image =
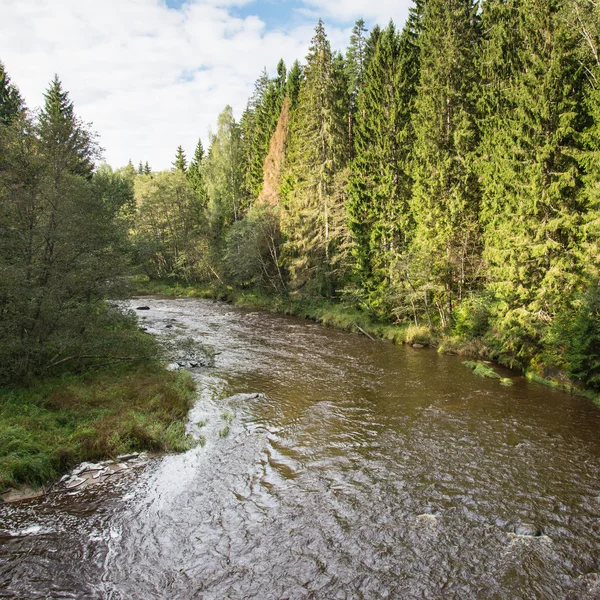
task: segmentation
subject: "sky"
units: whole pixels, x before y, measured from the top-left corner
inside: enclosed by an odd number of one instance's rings
[[[105,160],[114,167],[124,166],[130,158],[136,166],[139,161],[148,161],[153,170],[170,168],[178,145],[182,145],[189,159],[199,138],[208,146],[209,131],[214,130],[218,114],[229,104],[238,119],[263,68],[273,75],[280,57],[290,66],[296,58],[303,62],[318,19],[323,18],[332,48],[345,51],[354,21],[362,17],[370,29],[374,24],[386,25],[391,18],[401,28],[407,16],[411,0],[0,0],[0,57],[13,83],[18,86],[30,109],[43,105],[43,93],[56,72],[73,101],[77,115],[99,134]]]

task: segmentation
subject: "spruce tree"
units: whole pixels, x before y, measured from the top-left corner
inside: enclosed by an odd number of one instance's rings
[[[505,79],[500,84],[496,104],[498,113],[491,131],[486,130],[482,174],[483,203],[481,216],[484,226],[485,256],[488,266],[488,288],[497,296],[497,306],[494,324],[499,334],[500,346],[524,365],[531,359],[547,327],[578,285],[580,267],[575,252],[584,210],[579,192],[581,181],[576,158],[578,144],[582,98],[576,52],[576,37],[566,18],[568,3],[562,0],[522,0],[505,16],[511,20],[506,28],[496,27],[500,41],[493,38],[487,41],[488,46],[500,48],[507,30],[512,41]]]
[[[350,39],[350,44],[346,52],[346,71],[348,82],[348,91],[353,111],[356,107],[358,92],[362,87],[365,70],[367,47],[367,41],[366,36],[367,30],[363,19],[356,20]]]
[[[200,138],[195,150],[194,155],[190,163],[187,175],[188,180],[194,191],[205,206],[207,198],[203,172],[204,165],[203,164],[205,159],[203,146]]]
[[[0,124],[10,124],[18,117],[24,113],[24,104],[20,94],[18,88],[12,84],[10,79],[5,69],[4,65],[0,60]]]
[[[96,147],[90,133],[75,116],[72,102],[67,91],[63,90],[61,81],[55,76],[44,96],[45,102],[39,117],[39,132],[42,144],[46,152],[51,153],[57,169],[61,170],[67,169],[74,174],[91,177],[94,159],[97,155]]]
[[[443,325],[447,324],[455,302],[476,286],[479,268],[478,191],[473,162],[477,141],[473,92],[477,82],[474,60],[478,37],[475,2],[471,0],[427,0],[423,20],[423,31],[420,37],[420,80],[415,109],[414,181],[411,208],[416,227],[410,250],[414,264],[412,272],[423,292],[436,307]]]
[[[294,285],[300,287],[309,284],[309,288],[333,296],[342,269],[343,247],[345,240],[345,229],[343,209],[344,195],[342,182],[339,178],[347,162],[348,152],[345,103],[339,93],[345,83],[338,80],[339,70],[334,65],[334,59],[322,22],[319,21],[310,47],[290,136],[286,168],[284,232],[286,236],[286,249],[287,263]]]
[[[173,170],[178,170],[185,174],[187,171],[187,160],[185,156],[185,152],[180,144],[177,149],[175,161],[172,163],[173,167]]]
[[[291,107],[292,111],[296,106],[303,74],[302,76],[302,69],[297,59],[293,64],[287,76],[287,93],[290,99]]]
[[[142,161],[140,159],[138,166],[137,174],[142,175],[144,172]]]
[[[371,306],[380,306],[389,295],[391,286],[396,276],[394,272],[398,256],[406,249],[407,236],[412,226],[408,203],[412,186],[410,163],[414,138],[411,125],[419,73],[419,53],[415,34],[418,24],[414,19],[408,22],[400,37],[392,23],[381,33],[373,56],[365,72],[364,85],[359,97],[355,131],[356,156],[352,164],[347,208],[353,241],[352,251],[355,262],[355,279]]]
[[[144,166],[144,170],[143,171],[145,175],[150,175],[152,171],[149,165],[148,161],[146,161]]]

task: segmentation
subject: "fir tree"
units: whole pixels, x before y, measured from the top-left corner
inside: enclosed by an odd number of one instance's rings
[[[138,166],[137,174],[142,175],[144,172],[142,161],[140,159]]]
[[[146,161],[144,166],[144,170],[143,171],[145,175],[150,175],[152,171],[149,165],[148,161]]]
[[[185,156],[185,152],[180,144],[177,149],[175,161],[172,163],[173,167],[173,170],[178,170],[185,174],[187,171],[187,160]]]

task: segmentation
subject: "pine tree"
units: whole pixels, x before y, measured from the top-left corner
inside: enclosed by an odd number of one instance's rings
[[[143,171],[145,175],[150,175],[152,171],[149,165],[148,161],[146,161],[144,166],[144,170]]]
[[[140,159],[137,172],[140,175],[142,175],[144,172],[142,161]]]
[[[413,19],[408,22],[400,37],[392,23],[382,32],[364,77],[364,86],[359,97],[355,131],[356,155],[351,168],[348,206],[349,226],[352,233],[356,281],[372,306],[380,306],[389,295],[398,255],[406,250],[407,235],[412,226],[408,203],[412,186],[410,163],[414,138],[411,125],[419,73],[419,55],[416,34],[418,22]]]
[[[343,205],[344,199],[343,186],[339,178],[347,162],[348,152],[345,109],[339,93],[344,83],[337,80],[334,59],[322,22],[319,21],[310,47],[290,136],[285,189],[285,207],[284,232],[287,237],[286,248],[287,264],[296,287],[307,285],[332,297],[343,266],[341,249],[345,239]]]
[[[447,324],[455,302],[476,286],[479,269],[478,197],[477,180],[473,166],[474,152],[477,143],[473,94],[477,80],[474,64],[474,57],[478,36],[475,1],[470,0],[427,0],[423,20],[423,31],[420,38],[421,60],[420,81],[415,109],[414,182],[411,206],[416,228],[410,249],[423,292],[430,296],[438,311],[443,325]],[[423,264],[429,265],[426,271],[420,271]]]
[[[20,94],[18,88],[12,84],[10,79],[5,69],[4,65],[0,60],[0,124],[9,124],[24,113],[24,104]]]
[[[173,170],[178,170],[185,174],[187,171],[187,160],[185,156],[185,152],[180,144],[177,149],[175,161],[172,163],[173,167]]]
[[[497,114],[492,131],[485,131],[482,217],[489,284],[498,301],[495,323],[503,349],[517,358],[523,366],[530,360],[548,324],[572,294],[579,278],[575,251],[583,209],[579,193],[580,173],[575,159],[582,99],[576,56],[576,38],[565,17],[566,2],[562,0],[523,0],[512,4],[508,26],[496,26],[496,36],[486,42],[490,48],[499,48],[509,31],[509,60],[501,59],[508,68],[497,93]]]

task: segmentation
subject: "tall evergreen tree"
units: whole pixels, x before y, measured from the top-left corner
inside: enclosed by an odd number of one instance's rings
[[[287,76],[287,92],[289,96],[292,110],[296,107],[301,83],[303,77],[302,73],[302,69],[298,60],[296,60],[293,64]]]
[[[420,81],[415,111],[414,182],[411,206],[416,228],[411,247],[421,286],[437,307],[442,324],[447,324],[455,302],[476,285],[479,269],[478,198],[477,181],[473,165],[474,152],[477,143],[473,91],[477,81],[474,60],[478,36],[476,4],[473,0],[427,0],[423,20],[423,31],[420,38],[421,54]]]
[[[203,172],[204,166],[203,164],[205,159],[203,146],[200,138],[196,147],[195,152],[187,172],[187,178],[194,191],[205,205],[207,198]]]
[[[24,112],[24,104],[20,94],[18,88],[12,84],[10,79],[5,69],[4,65],[0,60],[0,123],[9,124]]]
[[[175,161],[172,164],[174,170],[178,170],[185,174],[187,171],[187,161],[184,150],[180,144],[177,149]]]
[[[408,203],[412,186],[410,163],[414,138],[411,125],[419,74],[419,54],[416,33],[418,22],[413,19],[408,22],[400,37],[392,23],[381,33],[373,56],[366,70],[364,87],[359,97],[355,131],[356,156],[352,164],[347,208],[353,240],[353,252],[357,282],[371,305],[378,306],[389,296],[390,287],[395,277],[394,271],[399,254],[405,251],[407,236],[412,226]]]
[[[152,171],[149,165],[148,161],[146,161],[144,167],[143,171],[145,175],[147,175],[151,174]]]
[[[566,19],[567,2],[563,0],[521,0],[508,15],[510,36],[515,42],[510,62],[503,61],[509,68],[498,95],[498,111],[494,129],[484,137],[486,154],[482,171],[483,196],[482,219],[485,229],[485,256],[488,266],[489,288],[499,300],[495,324],[501,339],[501,346],[524,364],[531,358],[547,326],[577,285],[579,269],[574,251],[582,220],[582,208],[579,195],[580,175],[575,157],[582,100],[576,56],[576,38]],[[499,47],[502,43],[491,37],[487,45]],[[504,28],[496,27],[497,36],[504,36]]]
[[[338,177],[344,168],[348,157],[348,146],[346,128],[346,114],[339,93],[341,88],[329,42],[326,36],[323,23],[319,21],[310,47],[290,136],[287,166],[284,231],[287,237],[286,248],[288,269],[297,288],[310,282],[315,289],[333,296],[340,269],[341,247],[345,240],[343,205],[343,190]]]
[[[67,91],[63,90],[61,81],[56,75],[44,95],[45,100],[44,107],[39,116],[39,132],[41,141],[45,151],[52,154],[51,160],[55,162],[56,168],[60,170],[67,169],[74,174],[91,177],[93,166],[93,162],[97,155],[97,147],[89,132],[75,116],[72,102]]]
[[[367,30],[363,19],[356,20],[350,39],[350,44],[346,52],[346,68],[348,83],[348,91],[351,103],[353,109],[355,109],[359,91],[362,87],[365,71],[367,48],[367,41],[366,36]]]
[[[141,160],[140,159],[138,166],[137,174],[142,175],[144,172],[143,164]]]

